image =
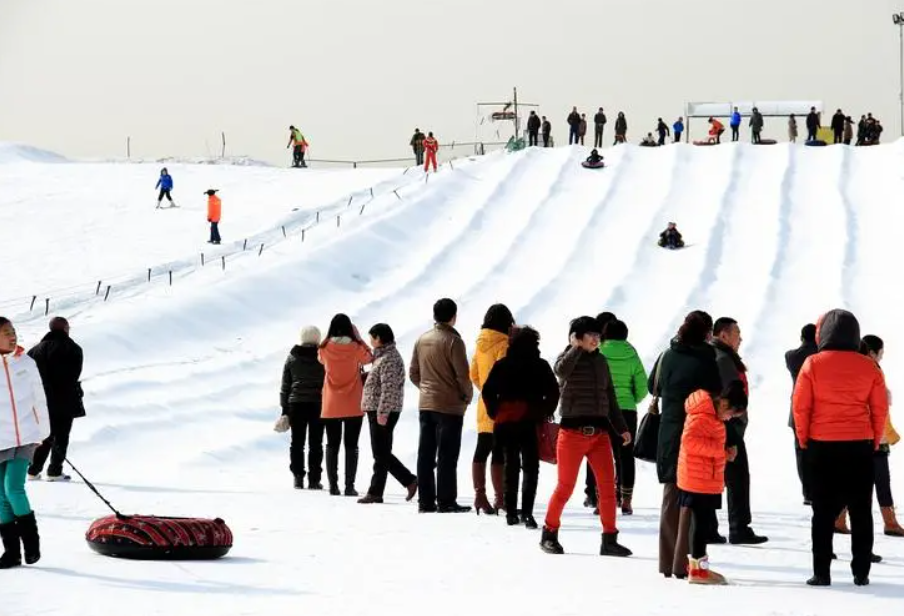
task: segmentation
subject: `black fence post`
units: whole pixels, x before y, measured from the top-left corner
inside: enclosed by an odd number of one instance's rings
[[[305,240],[306,229],[302,227],[302,230],[301,237],[303,243]]]
[[[49,314],[49,308],[50,298],[45,298],[45,316],[48,316]]]
[[[286,237],[286,229],[284,225],[280,228],[282,228],[282,233],[285,239]]]
[[[203,251],[200,256],[201,260],[201,262],[202,268],[205,264],[205,257]]]
[[[105,294],[104,299],[105,303],[106,302],[109,296],[111,288],[111,285],[107,285]]]
[[[341,224],[341,215],[337,215],[337,219],[336,217],[337,223],[337,228],[339,228]]]
[[[259,253],[259,255],[260,257],[264,248],[264,244],[263,242],[260,246]]]
[[[29,310],[30,312],[33,311],[37,296],[33,296],[31,301],[30,310]]]
[[[316,213],[315,222],[319,223],[320,219],[320,211],[317,211]]]
[[[349,208],[352,203],[354,196],[355,195],[350,195],[349,200],[347,204],[347,208],[348,206]]]
[[[99,280],[97,284],[95,296],[99,295],[99,294],[101,287],[102,281]]]
[[[398,193],[398,190],[394,190],[393,192],[398,199],[399,200],[401,201],[402,199]]]
[[[173,282],[173,273],[171,269],[169,272],[169,286],[172,286]]]
[[[247,244],[248,240],[246,238],[243,243],[243,250],[244,252],[247,248]]]
[[[148,268],[148,282],[152,281],[151,280],[152,270],[152,268]]]
[[[225,255],[221,256],[222,266],[223,271],[225,271],[226,267]]]

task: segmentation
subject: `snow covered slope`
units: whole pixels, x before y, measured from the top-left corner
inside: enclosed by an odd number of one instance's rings
[[[192,270],[171,287],[161,282],[127,287],[107,301],[79,296],[67,306],[75,337],[85,346],[88,418],[76,424],[70,457],[125,511],[222,516],[238,536],[231,558],[215,563],[156,564],[119,562],[95,556],[84,545],[83,532],[104,507],[81,485],[31,484],[47,547],[40,566],[0,577],[5,613],[120,615],[124,606],[139,614],[316,614],[321,615],[502,613],[578,615],[597,610],[636,615],[714,612],[751,616],[866,613],[894,608],[904,595],[904,541],[877,536],[876,550],[887,560],[874,568],[871,587],[855,590],[847,575],[848,542],[837,540],[836,586],[826,592],[809,589],[808,510],[801,506],[787,417],[790,386],[782,352],[796,345],[800,327],[830,307],[847,306],[859,315],[865,332],[884,336],[888,348],[885,368],[893,391],[902,379],[900,301],[893,252],[904,219],[901,145],[859,148],[727,145],[716,148],[624,146],[607,151],[607,170],[582,170],[583,149],[530,150],[454,163],[426,181],[422,174],[320,176],[253,168],[178,168],[176,194],[198,195],[192,211],[152,212],[157,167],[67,164],[11,174],[0,165],[0,214],[23,228],[11,237],[18,250],[4,252],[3,271],[43,288],[91,281],[103,263],[141,269],[197,251],[205,239],[200,192],[214,181],[248,232],[275,228],[292,207],[328,203],[329,214],[321,223],[251,256]],[[634,517],[619,519],[623,542],[635,551],[635,558],[616,562],[598,557],[600,523],[573,498],[561,535],[569,555],[555,559],[538,551],[539,535],[481,516],[420,516],[391,482],[384,507],[363,507],[348,499],[291,490],[287,439],[270,431],[278,412],[278,384],[284,358],[304,323],[325,327],[334,312],[348,312],[363,329],[381,320],[392,324],[406,360],[415,338],[430,326],[432,302],[443,295],[460,301],[459,327],[471,351],[485,308],[499,300],[542,332],[544,354],[551,359],[566,343],[568,319],[609,308],[629,323],[632,340],[650,366],[688,309],[700,308],[739,319],[753,388],[749,434],[755,528],[773,539],[762,548],[713,547],[712,560],[736,585],[726,588],[694,588],[656,574],[659,487],[652,467],[640,463]],[[413,469],[417,444],[416,391],[409,389],[396,438],[396,454]],[[467,414],[459,477],[460,501],[469,502],[474,409]],[[667,221],[676,220],[689,245],[683,252],[666,252],[654,245]],[[42,334],[45,317],[16,308],[18,326],[30,344]],[[555,479],[553,468],[543,465],[537,515],[540,520]],[[61,231],[48,227],[38,196],[53,193]],[[893,487],[904,499],[904,458],[892,455]],[[369,480],[369,446],[364,433],[358,484],[363,493]],[[100,257],[82,257],[83,243],[104,243]],[[302,189],[324,197],[307,202],[294,200]],[[175,222],[149,223],[172,215],[186,217]]]

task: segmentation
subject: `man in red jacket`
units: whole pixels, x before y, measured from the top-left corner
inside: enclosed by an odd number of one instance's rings
[[[850,515],[853,559],[851,565],[855,584],[861,586],[869,584],[873,542],[872,502],[874,482],[873,453],[879,449],[888,416],[888,399],[884,376],[875,361],[858,352],[861,338],[859,324],[855,316],[846,310],[831,310],[817,322],[817,353],[806,360],[798,377],[793,396],[794,426],[800,447],[805,450],[813,512],[811,526],[814,576],[806,583],[813,586],[831,585],[830,568],[832,560],[835,518],[847,507]]]
[[[437,170],[437,152],[439,148],[439,144],[432,132],[428,132],[428,137],[423,142],[423,146],[426,157],[425,158],[425,172],[429,172],[429,168],[432,164],[435,173]]]

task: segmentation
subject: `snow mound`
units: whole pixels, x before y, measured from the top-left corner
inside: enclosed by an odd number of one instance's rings
[[[0,164],[4,164],[24,162],[57,163],[67,162],[68,159],[61,155],[50,151],[23,144],[0,142]]]

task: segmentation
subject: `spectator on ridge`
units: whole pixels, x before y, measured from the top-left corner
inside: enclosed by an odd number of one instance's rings
[[[569,126],[569,145],[577,144],[579,139],[579,129],[581,120],[581,116],[576,107],[573,107],[573,110],[566,119]]]
[[[752,114],[749,123],[752,134],[752,142],[756,144],[761,143],[761,136],[764,125],[764,118],[756,106],[752,110]]]
[[[734,109],[730,119],[730,125],[732,132],[732,142],[736,142],[739,141],[739,129],[742,121],[742,117],[739,111],[738,107],[734,107]]]
[[[625,115],[621,110],[618,114],[615,125],[615,144],[621,143],[625,143],[627,138],[627,131],[628,127]]]
[[[790,114],[788,121],[788,137],[790,143],[796,143],[798,136],[798,125],[797,120],[795,114]]]
[[[594,115],[594,124],[595,132],[594,147],[599,148],[603,147],[603,136],[605,127],[607,120],[603,107],[600,107],[598,112]]]
[[[425,153],[425,157],[424,168],[426,174],[429,170],[431,163],[435,174],[437,170],[437,155],[439,147],[439,143],[432,132],[429,132],[427,137],[423,142],[423,146]]]
[[[578,127],[578,137],[580,145],[584,145],[584,141],[586,134],[588,126],[587,125],[586,115],[581,113],[581,118]]]
[[[820,115],[817,112],[815,107],[812,107],[806,119],[806,124],[808,132],[807,138],[807,142],[817,140],[818,136],[818,131],[821,125]]]
[[[709,133],[709,142],[719,144],[721,143],[721,135],[725,132],[724,126],[717,118],[710,117],[708,121],[711,126]]]
[[[49,454],[50,462],[44,479],[49,482],[70,481],[71,477],[63,473],[63,464],[67,457],[70,435],[74,419],[84,417],[83,393],[80,381],[83,364],[83,352],[80,346],[71,339],[69,322],[63,317],[54,317],[49,323],[49,331],[38,344],[27,353],[36,362],[43,383],[50,420],[50,437],[42,443],[35,452],[28,474],[30,479],[39,479]]]
[[[293,167],[299,167],[303,168],[307,166],[304,160],[305,153],[308,145],[304,136],[300,130],[293,126],[290,126],[290,137],[286,148],[293,147]]]
[[[415,156],[415,165],[420,166],[424,165],[424,143],[426,136],[417,127],[410,141],[410,146]]]
[[[674,138],[673,143],[679,143],[684,132],[684,124],[683,117],[679,117],[672,127]]]
[[[543,147],[547,148],[551,146],[551,124],[547,118],[543,115],[542,120],[541,129],[543,141]]]
[[[846,117],[842,110],[838,109],[832,118],[831,125],[834,139],[833,143],[838,144],[843,143]]]
[[[539,141],[538,137],[541,127],[541,122],[540,118],[535,111],[530,111],[530,115],[527,122],[527,127],[529,139],[529,146],[539,146]]]
[[[293,474],[295,489],[303,489],[306,475],[308,480],[308,490],[323,490],[321,479],[322,474],[324,426],[321,417],[325,373],[323,365],[318,361],[318,349],[321,342],[321,332],[316,326],[310,325],[301,329],[300,344],[292,347],[284,365],[280,397],[282,412],[291,430],[290,459],[290,470]],[[305,468],[305,449],[306,439],[308,448],[307,472]]]
[[[843,140],[844,145],[851,145],[853,138],[854,134],[853,125],[853,119],[848,115],[845,119],[844,127]]]
[[[488,414],[485,401],[481,396],[478,400],[477,419],[477,444],[472,463],[472,474],[475,493],[474,507],[478,515],[482,512],[489,515],[494,515],[504,507],[503,475],[504,453],[500,442],[494,436],[494,423]],[[509,343],[509,335],[515,322],[511,312],[504,304],[494,304],[488,309],[476,342],[476,349],[470,364],[469,377],[476,389],[480,392],[494,364],[506,355]],[[491,475],[495,498],[493,505],[490,505],[486,491],[486,467],[491,455]]]
[[[666,141],[666,137],[671,133],[668,127],[663,121],[661,117],[659,117],[657,125],[657,130],[659,138],[658,141],[658,145],[661,146],[665,145]]]
[[[538,333],[530,327],[513,327],[506,355],[494,364],[482,387],[482,395],[488,415],[494,420],[494,435],[504,449],[505,461],[505,505],[507,524],[511,526],[523,523],[527,529],[536,529],[538,525],[533,516],[533,512],[539,474],[538,425],[551,419],[556,409],[560,395],[557,381],[549,365],[540,355]],[[523,469],[524,476],[520,514],[517,506],[519,469]]]
[[[326,466],[331,495],[336,496],[342,494],[339,487],[338,462],[340,445],[344,445],[345,457],[345,483],[344,496],[359,497],[355,487],[359,453],[358,444],[364,416],[362,409],[363,386],[362,382],[363,366],[373,361],[373,355],[348,316],[340,313],[335,315],[331,321],[326,337],[319,347],[318,359],[323,364],[325,372],[321,415],[327,437]]]
[[[433,306],[434,328],[420,337],[415,345],[409,369],[409,379],[420,390],[419,407],[420,437],[418,449],[417,475],[419,488],[419,512],[468,513],[472,507],[457,504],[457,468],[460,450],[464,414],[473,397],[466,347],[458,331],[454,328],[457,318],[457,306],[453,300],[445,298],[437,301]]]

